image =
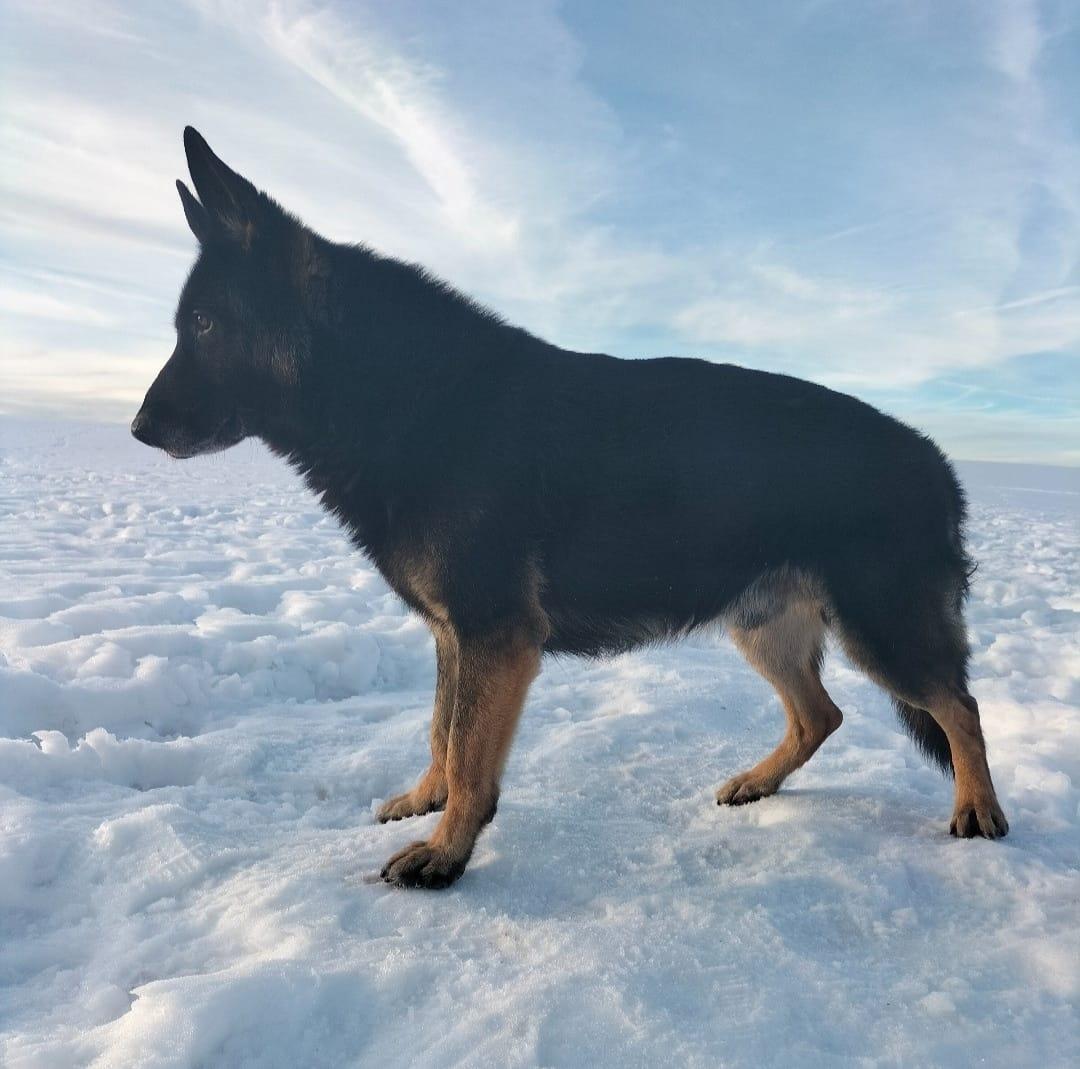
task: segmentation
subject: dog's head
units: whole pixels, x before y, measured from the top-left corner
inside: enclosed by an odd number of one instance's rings
[[[176,182],[187,221],[199,243],[200,253],[183,289],[176,314],[177,347],[149,389],[130,430],[138,440],[180,458],[224,450],[252,434],[262,433],[266,424],[287,410],[290,391],[294,389],[310,344],[309,328],[302,310],[300,273],[309,273],[314,235],[215,155],[198,132],[189,126],[183,134],[187,160],[197,199],[183,182]]]

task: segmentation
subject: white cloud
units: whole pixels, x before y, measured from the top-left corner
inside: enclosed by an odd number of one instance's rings
[[[1001,72],[1018,84],[1026,86],[1032,83],[1035,67],[1046,36],[1040,24],[1037,3],[1033,0],[999,0],[994,5],[988,5],[989,16],[994,20],[990,50],[990,56],[993,63]]]
[[[38,345],[24,340],[4,337],[0,342],[0,412],[11,414],[44,414],[84,420],[131,421],[151,380],[148,376],[149,366],[138,345],[114,346],[106,349],[87,346]],[[163,346],[158,350],[168,356],[168,349]]]
[[[690,341],[713,350],[737,350],[753,362],[778,365],[794,373],[808,366],[811,353],[828,354],[810,369],[810,376],[822,382],[846,386],[916,385],[948,371],[988,366],[1022,354],[1080,345],[1080,287],[1067,287],[1007,303],[964,308],[959,294],[898,290],[875,290],[810,276],[776,263],[753,263],[724,294],[694,300],[675,315],[674,326]]]
[[[44,320],[92,324],[96,326],[107,326],[116,324],[113,318],[92,307],[59,299],[46,294],[23,289],[0,286],[0,310],[10,315]]]
[[[437,75],[411,65],[370,32],[357,32],[329,8],[313,9],[308,5],[274,4],[265,16],[254,15],[254,22],[273,51],[313,79],[345,105],[373,123],[399,143],[414,168],[436,196],[449,221],[466,239],[481,244],[513,245],[518,226],[514,217],[484,202],[478,188],[473,166],[467,162],[468,146],[460,131],[455,135],[453,113],[440,105],[430,85]]]

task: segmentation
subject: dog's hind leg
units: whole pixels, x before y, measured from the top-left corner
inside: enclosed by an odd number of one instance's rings
[[[442,810],[446,804],[448,791],[446,769],[447,751],[457,683],[458,663],[457,641],[450,627],[444,624],[433,626],[436,650],[437,677],[430,733],[431,763],[414,788],[387,801],[378,811],[377,820],[382,823]]]
[[[897,555],[876,570],[862,569],[861,584],[836,584],[837,632],[852,661],[894,696],[905,727],[928,756],[955,777],[955,800],[949,832],[960,838],[979,836],[992,839],[1007,835],[1009,825],[997,798],[989,770],[978,705],[967,689],[969,649],[961,611],[964,577],[958,570],[942,572],[925,567],[920,571],[903,567],[903,557]]]
[[[775,793],[787,776],[803,765],[842,722],[842,715],[825,690],[820,679],[824,634],[824,624],[820,606],[815,600],[790,600],[777,612],[755,626],[736,626],[729,622],[728,631],[749,662],[777,691],[787,716],[787,730],[783,739],[772,753],[752,768],[728,780],[716,793],[718,804],[736,805],[752,802]]]
[[[950,688],[941,689],[927,702],[928,710],[944,731],[949,741],[955,778],[955,804],[950,826],[951,835],[962,838],[981,836],[992,840],[1007,834],[1009,825],[996,796],[989,769],[977,702],[965,689]]]

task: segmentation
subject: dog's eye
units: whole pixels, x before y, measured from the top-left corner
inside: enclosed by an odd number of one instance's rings
[[[203,312],[195,311],[192,317],[195,333],[198,335],[205,335],[213,328],[213,320]]]

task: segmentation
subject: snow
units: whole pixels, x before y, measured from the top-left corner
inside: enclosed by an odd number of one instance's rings
[[[980,561],[970,610],[975,676],[996,783],[1013,830],[1002,843],[950,839],[951,786],[918,758],[879,691],[832,653],[825,680],[847,721],[776,797],[733,811],[713,804],[714,787],[773,747],[782,722],[773,694],[718,633],[601,662],[550,661],[533,689],[506,775],[499,811],[461,881],[446,893],[401,892],[376,880],[386,856],[433,827],[436,816],[381,827],[373,811],[423,771],[434,664],[431,640],[282,464],[254,445],[178,464],[133,443],[121,427],[0,421],[0,1062],[9,1067],[302,1066],[964,1065],[1057,1066],[1080,1063],[1080,666],[1076,472],[997,465],[961,466],[973,495],[972,546]]]

